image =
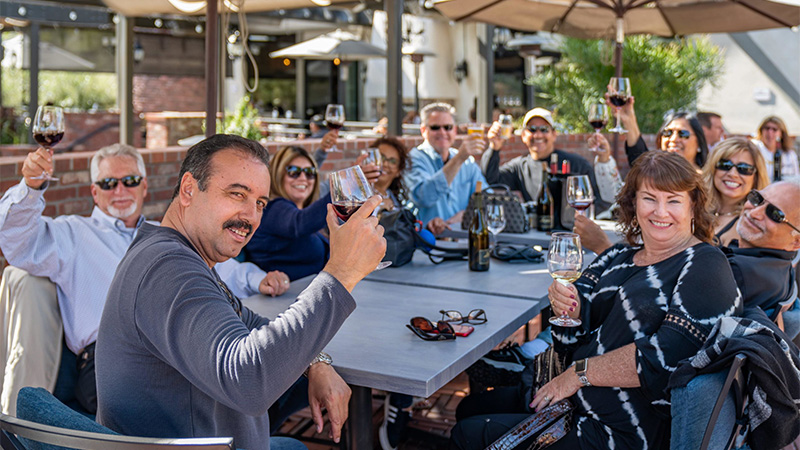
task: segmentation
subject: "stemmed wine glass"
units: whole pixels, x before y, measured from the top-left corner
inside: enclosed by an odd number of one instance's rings
[[[379,173],[383,174],[382,171],[383,157],[378,148],[370,148],[361,152],[367,156],[362,162],[363,165],[376,165],[379,169]],[[374,191],[374,182],[370,183],[370,184]]]
[[[338,130],[343,127],[345,120],[345,113],[344,106],[340,104],[328,104],[326,108],[325,117],[326,124],[329,129],[334,129]],[[336,152],[341,151],[334,145],[327,151],[332,152]]]
[[[600,136],[600,131],[606,126],[609,118],[608,111],[608,106],[604,103],[601,102],[591,103],[589,110],[588,117],[589,124],[594,128],[596,134]],[[593,151],[597,149],[589,149]]]
[[[374,194],[360,166],[353,166],[348,168],[331,173],[329,178],[331,197],[335,213],[342,220],[346,222],[356,210],[360,208],[366,200]],[[391,265],[391,261],[384,261],[379,264],[375,270],[380,270]]]
[[[62,140],[65,130],[65,125],[63,111],[62,107],[52,106],[39,106],[36,113],[32,128],[34,140],[47,150],[51,155],[53,154],[52,147]],[[30,178],[54,181],[58,181],[59,178],[53,177],[44,170],[42,175]]]
[[[487,227],[494,237],[496,246],[497,240],[497,234],[501,232],[506,226],[506,221],[502,204],[494,202],[487,204],[486,211]]]
[[[548,253],[548,269],[552,277],[558,282],[564,285],[576,281],[581,275],[583,264],[583,254],[580,241],[580,237],[578,234],[566,232],[556,232],[551,235]],[[560,316],[552,316],[548,321],[554,325],[564,327],[575,327],[581,325],[582,321],[579,319],[574,319],[568,316],[564,310]]]
[[[581,175],[577,176],[571,176],[567,177],[567,198],[568,204],[582,215],[586,216],[586,211],[592,204],[595,199],[590,180],[587,175]]]
[[[628,101],[631,94],[631,88],[629,79],[621,77],[612,77],[608,86],[609,100],[615,107],[616,111],[616,126],[609,131],[620,134],[627,133],[620,123],[620,110]]]

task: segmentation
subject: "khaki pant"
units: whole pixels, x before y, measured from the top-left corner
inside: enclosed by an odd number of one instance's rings
[[[63,326],[58,305],[55,285],[47,278],[35,277],[21,269],[9,266],[4,269],[0,285],[0,318],[3,327],[0,333],[0,368],[4,368],[0,398],[0,407],[3,413],[15,416],[17,395],[20,389],[25,386],[42,387],[52,392],[56,383],[61,355]]]

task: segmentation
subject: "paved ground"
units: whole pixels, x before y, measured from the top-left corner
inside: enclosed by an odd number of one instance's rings
[[[455,408],[461,400],[469,392],[467,375],[462,373],[447,385],[438,391],[424,404],[415,409],[410,423],[409,438],[399,446],[398,450],[431,450],[447,448],[450,430],[455,423]],[[309,450],[338,450],[338,446],[327,438],[327,426],[320,435],[316,433],[311,418],[310,410],[306,408],[289,418],[281,428],[282,433],[293,436],[304,441]],[[375,449],[380,449],[377,432],[383,418],[384,391],[373,390],[373,424]]]

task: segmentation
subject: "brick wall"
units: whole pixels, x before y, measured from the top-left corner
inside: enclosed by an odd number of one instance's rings
[[[90,215],[93,205],[89,187],[90,178],[89,171],[90,160],[94,152],[74,152],[55,154],[56,174],[61,180],[50,187],[45,194],[46,206],[44,214],[51,217],[68,214]],[[168,205],[186,149],[185,147],[169,147],[158,149],[140,149],[146,164],[148,176],[148,194],[143,212],[147,218],[160,220]],[[362,150],[367,149],[372,139],[356,139],[354,140],[341,140],[336,146],[343,151],[330,153],[322,169],[323,173],[351,166]],[[0,156],[0,193],[19,183],[21,166],[26,156]],[[593,162],[593,158],[585,145],[587,135],[564,135],[558,137],[556,147],[579,154]],[[520,155],[526,154],[527,150],[519,137],[513,137],[501,153],[501,161],[503,162]],[[309,139],[290,143],[313,151],[318,147],[319,139]],[[410,149],[421,143],[422,137],[408,136],[402,139]],[[623,173],[627,172],[627,162],[623,151],[618,151],[617,161]],[[287,143],[270,142],[266,147],[272,155]],[[6,266],[5,260],[0,253],[0,267]],[[652,146],[652,137],[648,137],[647,142]]]
[[[205,82],[203,77],[160,75],[135,75],[133,82],[133,93],[134,111],[139,112],[166,111],[205,111]]]

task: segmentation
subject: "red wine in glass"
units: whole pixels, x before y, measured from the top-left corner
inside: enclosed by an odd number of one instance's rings
[[[333,203],[334,211],[339,218],[344,221],[347,221],[351,216],[356,211],[362,206],[364,202],[358,201],[338,201]]]
[[[592,120],[594,121],[590,121],[590,125],[595,129],[595,131],[599,133],[607,124],[607,121],[603,120]]]
[[[593,201],[593,199],[583,199],[579,200],[573,200],[568,202],[571,207],[579,211],[583,211],[587,209],[592,205]]]
[[[327,127],[332,130],[338,130],[342,128],[346,119],[345,118],[345,113],[344,106],[340,104],[328,104],[326,108],[325,119]],[[335,152],[339,151],[335,145],[328,150],[330,152]]]
[[[615,107],[620,108],[625,105],[628,101],[628,96],[619,94],[609,95],[609,100]]]
[[[326,123],[328,128],[330,129],[334,129],[338,130],[342,128],[343,127],[343,123],[339,123],[327,121]]]
[[[63,138],[65,132],[45,132],[41,133],[34,133],[33,137],[36,142],[43,147],[49,148],[55,145],[60,142]]]

